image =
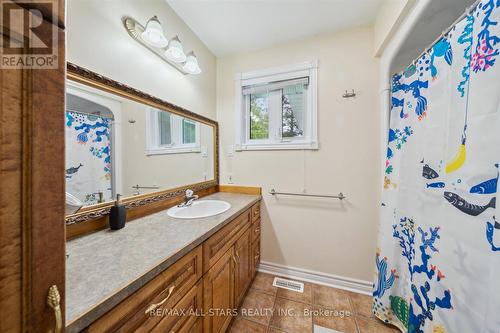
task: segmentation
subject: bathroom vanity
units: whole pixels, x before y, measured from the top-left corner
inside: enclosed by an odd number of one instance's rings
[[[67,245],[66,292],[66,332],[127,332],[131,331],[150,332],[224,332],[232,319],[231,309],[236,309],[240,304],[255,274],[260,258],[260,195],[251,195],[218,192],[202,199],[222,200],[231,204],[231,208],[222,214],[198,219],[174,219],[163,211],[138,219],[118,231],[104,230],[69,241]]]
[[[66,332],[196,332],[217,333],[226,331],[254,276],[260,259],[260,210],[261,188],[219,185],[219,171],[218,122],[187,110],[73,64],[68,64],[65,122],[66,150],[66,282],[63,295]],[[125,226],[118,230],[110,230],[110,211],[118,206],[125,217]],[[115,202],[113,198],[122,195],[124,199]]]

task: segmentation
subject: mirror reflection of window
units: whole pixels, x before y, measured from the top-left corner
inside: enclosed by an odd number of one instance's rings
[[[162,146],[167,145],[171,145],[172,143],[171,130],[171,114],[167,112],[158,112],[159,131],[160,141],[160,145]]]
[[[183,131],[183,144],[192,144],[196,143],[196,124],[194,121],[190,120],[184,118],[183,121],[182,127]]]
[[[184,153],[197,153],[201,151],[200,140],[200,124],[197,122],[169,112],[150,108],[148,120],[146,124],[146,132],[148,136],[146,151],[148,155]]]

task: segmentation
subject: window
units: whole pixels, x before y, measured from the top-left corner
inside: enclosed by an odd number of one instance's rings
[[[318,149],[316,115],[316,82],[317,66],[315,62],[302,64],[250,73],[238,74],[236,82],[237,98],[237,109],[238,125],[236,150],[244,150],[291,149]]]
[[[154,109],[150,109],[148,113],[146,125],[146,155],[163,154],[197,152],[201,151],[199,140],[199,124],[195,121],[164,111]]]

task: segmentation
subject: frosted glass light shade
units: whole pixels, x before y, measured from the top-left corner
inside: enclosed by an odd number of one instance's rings
[[[198,62],[194,52],[190,52],[187,56],[186,61],[183,66],[184,71],[185,71],[190,74],[200,74],[201,70],[198,64]]]
[[[147,43],[152,46],[160,48],[167,46],[168,42],[163,33],[163,30],[161,24],[158,19],[157,16],[153,16],[147,23],[144,31],[141,35],[142,39]]]
[[[185,53],[184,53],[182,45],[177,35],[174,38],[169,41],[167,50],[165,51],[165,55],[169,60],[174,62],[177,63],[181,63],[185,62],[187,58]]]

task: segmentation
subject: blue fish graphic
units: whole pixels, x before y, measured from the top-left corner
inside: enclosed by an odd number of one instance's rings
[[[436,182],[434,183],[427,183],[427,188],[443,188],[445,187],[445,183],[443,182]]]
[[[451,204],[458,209],[464,213],[473,216],[477,216],[479,215],[489,208],[496,208],[496,197],[493,197],[487,205],[483,206],[472,204],[468,202],[464,199],[458,195],[454,193],[445,191],[444,194],[445,199]]]
[[[494,226],[492,223],[488,222],[487,221],[486,232],[486,237],[488,242],[491,246],[492,251],[500,251],[500,246],[495,246],[493,240],[494,231],[500,229],[500,223],[498,223],[495,219],[495,217],[493,217],[495,222]]]
[[[493,194],[497,192],[497,188],[498,180],[499,177],[497,172],[497,177],[483,182],[471,187],[470,192],[470,193],[479,194]]]

